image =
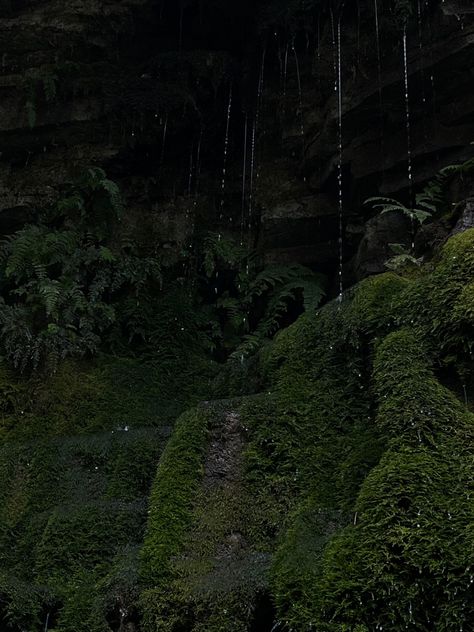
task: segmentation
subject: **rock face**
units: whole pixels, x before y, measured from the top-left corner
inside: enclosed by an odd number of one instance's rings
[[[337,167],[339,159],[338,142],[337,55],[330,13],[323,11],[303,29],[282,27],[277,12],[261,23],[256,8],[245,3],[218,8],[203,1],[199,18],[196,2],[158,4],[149,0],[78,0],[68,4],[57,0],[24,1],[19,3],[5,2],[0,7],[0,93],[0,233],[11,233],[34,215],[35,209],[56,197],[62,183],[86,165],[102,165],[124,190],[131,220],[127,230],[142,225],[160,247],[178,250],[191,239],[196,217],[200,226],[233,230],[248,223],[254,242],[268,261],[296,261],[333,272],[338,260],[339,221]],[[424,5],[407,27],[408,131],[402,32],[385,6],[379,9],[377,34],[373,3],[360,3],[359,11],[347,6],[340,20],[342,132],[343,246],[348,280],[358,275],[350,266],[370,214],[361,206],[366,197],[378,193],[406,197],[408,189],[408,144],[413,168],[413,187],[422,186],[440,167],[471,157],[474,134],[474,89],[471,62],[474,52],[474,21],[470,2],[454,1]],[[230,76],[233,88],[225,182],[221,187]],[[242,174],[244,145],[246,149],[245,179]],[[244,117],[249,125],[243,141]]]
[[[360,243],[353,265],[355,275],[358,281],[370,275],[378,274],[387,270],[384,263],[394,255],[391,244],[402,244],[409,249],[411,238],[410,232],[411,232],[410,222],[402,214],[395,212],[385,214],[373,218],[366,223],[366,228],[365,233]]]
[[[363,267],[361,258],[380,222],[375,221],[368,226],[366,240],[359,246],[359,240],[370,214],[362,205],[365,199],[377,193],[407,200],[409,196],[408,161],[409,151],[412,168],[412,189],[417,191],[442,167],[467,160],[473,155],[474,121],[473,78],[470,70],[474,49],[474,27],[470,3],[446,2],[430,9],[425,8],[407,30],[407,70],[408,99],[406,99],[403,41],[403,30],[395,28],[386,14],[379,14],[378,40],[372,3],[360,7],[358,15],[346,10],[341,19],[342,175],[345,255],[348,279],[379,270],[379,265]],[[278,200],[268,207],[265,198],[262,219],[262,241],[269,250],[268,258],[292,257],[316,265],[334,262],[337,238],[338,193],[337,188],[339,118],[337,93],[337,47],[333,46],[331,19],[321,25],[316,51],[291,53],[286,72],[286,89],[272,85],[269,108],[280,112],[279,124],[283,140],[282,151],[287,161],[287,177],[279,174],[280,181],[295,183],[292,191],[284,190],[284,204]],[[308,198],[324,201],[316,221],[314,214],[302,211]],[[292,250],[281,244],[282,234],[290,240],[293,230],[290,225],[306,238],[294,241]],[[399,228],[391,226],[395,234],[386,236],[388,241],[395,242]],[[359,248],[354,270],[348,261]],[[267,141],[267,158],[273,157],[273,149]],[[264,195],[269,195],[263,183]]]
[[[474,197],[470,197],[463,202],[462,207],[462,213],[453,230],[452,233],[453,234],[467,230],[474,227]]]

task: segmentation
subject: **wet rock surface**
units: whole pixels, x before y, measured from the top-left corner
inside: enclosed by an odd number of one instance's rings
[[[62,183],[86,165],[101,165],[119,182],[136,217],[154,217],[159,226],[158,242],[178,252],[189,236],[197,206],[192,199],[183,204],[182,196],[206,194],[198,224],[215,227],[219,217],[223,142],[228,85],[226,80],[239,64],[243,70],[235,82],[228,162],[223,225],[232,231],[240,226],[243,111],[249,116],[248,156],[250,161],[252,125],[264,37],[243,46],[231,39],[225,52],[222,37],[208,21],[195,30],[191,7],[184,12],[183,50],[179,54],[179,11],[169,5],[162,13],[152,0],[78,0],[72,4],[48,0],[3,4],[0,13],[0,47],[3,55],[0,71],[0,231],[7,234],[22,225],[36,208],[56,198]],[[332,271],[337,264],[338,219],[337,215],[338,111],[334,88],[334,51],[330,21],[323,18],[317,44],[307,46],[297,39],[294,52],[281,32],[275,41],[268,39],[255,149],[253,215],[249,219],[254,241],[269,262],[297,261]],[[407,139],[401,35],[380,19],[380,81],[375,53],[376,35],[372,5],[345,11],[341,27],[343,165],[345,265],[350,267],[368,216],[362,204],[366,197],[378,193],[404,197],[407,191]],[[407,35],[411,148],[415,186],[421,186],[441,167],[471,157],[474,126],[472,59],[474,52],[474,30],[471,3],[455,0],[422,11],[420,26],[410,25]],[[196,165],[198,144],[202,141],[201,165]],[[247,187],[245,213],[250,213]],[[282,77],[286,46],[287,60]]]

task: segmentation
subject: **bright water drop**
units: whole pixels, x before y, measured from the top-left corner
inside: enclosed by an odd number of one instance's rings
[[[226,130],[225,135],[224,148],[223,169],[222,173],[221,190],[220,217],[222,220],[225,200],[226,171],[227,167],[227,159],[229,139],[230,121],[231,117],[232,101],[232,84],[229,91],[229,97],[227,111]]]

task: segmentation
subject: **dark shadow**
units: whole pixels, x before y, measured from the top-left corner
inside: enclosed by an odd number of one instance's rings
[[[269,594],[265,592],[260,594],[257,596],[253,620],[249,629],[250,632],[271,632],[275,623],[275,607]]]

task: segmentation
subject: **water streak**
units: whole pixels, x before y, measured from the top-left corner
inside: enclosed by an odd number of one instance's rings
[[[413,180],[411,138],[411,118],[410,111],[409,88],[408,63],[407,44],[407,30],[405,25],[403,33],[403,52],[404,74],[405,101],[406,119],[407,149],[407,157],[408,179],[409,189],[410,205],[413,203]],[[411,222],[412,226],[412,240],[411,247],[413,252],[415,246],[414,241],[415,231],[414,220],[412,216]]]
[[[255,161],[256,151],[256,121],[254,120],[252,128],[251,149],[250,174],[249,199],[248,223],[249,235],[249,239],[250,239],[253,208],[254,186]]]
[[[229,97],[227,109],[226,131],[225,134],[224,150],[223,167],[221,185],[221,192],[220,215],[220,220],[222,220],[225,201],[226,174],[227,172],[227,160],[229,140],[230,122],[231,118],[232,102],[232,83],[229,92]],[[219,240],[221,236],[219,233]]]
[[[257,90],[257,99],[255,119],[255,128],[252,142],[253,144],[253,159],[255,171],[255,191],[257,190],[259,178],[260,178],[260,164],[257,158],[257,143],[259,138],[264,138],[265,134],[265,128],[260,124],[261,114],[263,108],[264,86],[266,51],[266,47],[264,47],[262,55],[261,66],[259,80]],[[249,212],[250,217],[249,222],[250,224],[253,208]]]
[[[247,159],[248,130],[248,113],[245,114],[244,133],[243,163],[242,182],[242,190],[241,213],[241,230],[240,245],[243,246],[243,238],[245,227],[245,211],[246,193]]]
[[[422,9],[420,0],[417,0],[417,15],[418,31],[419,49],[420,53],[421,73],[421,88],[422,102],[426,104],[426,99],[424,83],[425,83],[424,68],[424,54],[423,43],[422,20]]]
[[[303,109],[302,88],[301,80],[300,67],[298,57],[295,47],[293,42],[292,47],[292,51],[294,55],[296,68],[299,99],[300,126],[300,132],[302,140],[302,154],[304,159],[305,147],[305,140],[304,117]]]
[[[282,119],[284,124],[286,113],[286,106],[287,84],[288,58],[289,50],[289,44],[287,43],[286,45],[284,61],[283,76],[283,106]]]
[[[344,253],[343,248],[343,178],[342,170],[343,158],[343,140],[342,117],[342,60],[341,31],[342,9],[341,7],[341,14],[338,21],[337,30],[337,73],[338,95],[338,148],[339,152],[338,169],[339,210],[339,300],[342,300],[343,292],[343,257]]]
[[[260,112],[262,107],[264,91],[264,79],[265,69],[266,51],[265,47],[262,54],[261,66],[257,90],[256,118],[257,131],[258,130],[259,124]]]
[[[410,191],[410,202],[412,195],[413,183],[411,137],[411,116],[410,111],[409,88],[408,63],[407,42],[407,31],[405,26],[403,33],[403,52],[404,74],[405,101],[406,119],[407,147],[408,178]]]

